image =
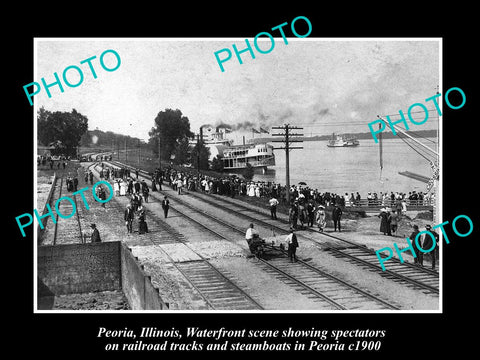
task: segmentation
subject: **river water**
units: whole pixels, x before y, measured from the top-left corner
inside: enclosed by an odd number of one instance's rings
[[[327,191],[341,194],[355,192],[359,192],[364,198],[368,192],[395,192],[426,191],[426,183],[400,175],[399,171],[408,171],[431,178],[431,170],[429,162],[412,149],[400,139],[387,139],[383,141],[383,170],[380,172],[379,147],[372,139],[367,140],[359,140],[360,145],[356,147],[340,148],[333,148],[327,147],[327,141],[306,141],[302,143],[303,149],[290,150],[290,184],[297,184],[302,181],[312,188],[316,188],[322,192]],[[273,181],[283,185],[286,181],[285,166],[285,150],[275,150],[276,166],[269,168],[266,174],[255,173],[253,180]],[[437,139],[428,138],[421,141],[429,147],[435,149]]]

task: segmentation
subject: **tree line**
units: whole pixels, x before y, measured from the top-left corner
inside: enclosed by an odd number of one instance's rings
[[[160,149],[160,158],[165,161],[172,162],[177,165],[190,165],[200,170],[212,170],[219,171],[223,170],[223,163],[216,157],[211,165],[209,162],[210,150],[204,145],[202,141],[197,141],[194,146],[190,144],[190,140],[194,139],[195,134],[191,131],[188,117],[184,116],[179,109],[166,109],[159,112],[154,120],[154,125],[149,132],[149,144],[152,151],[158,156],[158,152]]]
[[[37,136],[39,144],[53,147],[52,154],[71,156],[77,155],[78,146],[87,147],[106,147],[115,150],[121,150],[125,148],[148,147],[158,159],[160,148],[160,156],[162,161],[171,162],[177,165],[189,165],[200,170],[206,170],[223,171],[223,165],[220,159],[215,158],[210,165],[209,161],[210,151],[200,140],[193,146],[190,141],[194,138],[194,134],[191,130],[188,117],[184,116],[180,110],[166,109],[158,113],[154,120],[154,125],[149,132],[149,139],[147,144],[136,138],[126,135],[117,134],[110,131],[105,132],[100,130],[88,130],[88,118],[74,109],[70,112],[50,111],[46,110],[42,107],[37,112],[38,130]]]
[[[70,112],[62,112],[58,111],[52,112],[41,107],[37,113],[37,138],[39,143],[48,146],[52,146],[52,155],[76,156],[79,143],[81,138],[88,129],[88,118],[78,112],[74,109]]]

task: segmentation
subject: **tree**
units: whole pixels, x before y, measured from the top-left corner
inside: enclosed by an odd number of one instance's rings
[[[193,133],[190,130],[190,126],[189,119],[181,114],[180,110],[167,109],[159,112],[155,119],[155,127],[152,127],[149,133],[150,138],[148,143],[153,147],[153,151],[158,154],[158,138],[160,135],[160,150],[162,159],[167,159],[169,160],[174,153],[178,142],[186,137],[189,138],[193,137]]]
[[[209,168],[209,163],[210,149],[208,148],[200,141],[192,148],[191,155],[191,162],[193,166],[197,169],[202,170],[208,170]]]
[[[224,169],[223,161],[222,161],[220,156],[218,154],[216,157],[212,159],[211,168],[214,171],[218,172],[222,172]]]
[[[174,153],[175,157],[174,162],[179,165],[188,164],[191,162],[190,157],[190,148],[189,139],[185,137],[184,138],[179,140],[176,144]]]
[[[88,130],[88,118],[79,113],[74,109],[70,112],[59,112],[61,111],[52,112],[45,110],[42,106],[39,110],[37,115],[38,129],[37,137],[39,142],[45,145],[54,145],[57,152],[67,156],[75,156],[77,148],[79,145],[81,137]]]

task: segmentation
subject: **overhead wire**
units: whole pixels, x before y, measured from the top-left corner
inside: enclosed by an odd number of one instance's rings
[[[429,163],[435,159],[436,158],[431,155],[426,155],[431,153],[425,153],[426,150],[419,145],[414,142],[409,142],[407,137],[401,133],[397,133],[398,137],[407,145],[413,150],[427,161],[429,162]],[[423,150],[424,152],[421,151]]]

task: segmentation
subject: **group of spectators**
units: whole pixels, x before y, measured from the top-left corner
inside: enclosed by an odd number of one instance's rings
[[[195,174],[176,170],[170,167],[166,167],[161,171],[157,168],[151,179],[158,184],[164,181],[180,193],[183,189],[233,197],[238,196],[245,196],[261,198],[276,198],[280,203],[287,204],[287,188],[278,183],[267,181],[249,181],[237,176],[226,176],[218,177]],[[408,193],[398,192],[369,192],[363,199],[359,192],[341,195],[333,192],[322,192],[307,185],[292,185],[289,189],[291,202],[302,194],[307,202],[311,199],[318,204],[326,206],[333,206],[337,203],[340,207],[363,206],[401,206],[405,212],[407,205],[430,205],[433,200],[432,195],[414,191]]]

